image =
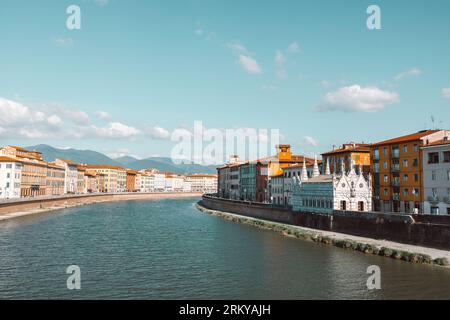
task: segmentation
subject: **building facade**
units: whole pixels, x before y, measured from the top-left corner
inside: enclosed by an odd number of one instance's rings
[[[361,165],[358,174],[353,165],[349,172],[345,172],[345,166],[342,162],[341,167],[340,174],[333,174],[321,175],[311,178],[295,178],[296,182],[293,195],[293,211],[328,214],[332,214],[333,210],[366,212],[372,210],[372,199],[371,176],[369,173],[367,180],[363,173],[363,169]]]
[[[346,168],[350,168],[352,163],[358,167],[362,166],[365,174],[369,173],[371,168],[370,145],[362,143],[354,143],[353,142],[344,144],[339,148],[322,154],[322,160],[324,164],[328,162],[329,168],[330,173],[340,173],[341,168],[343,163]],[[326,174],[325,171],[321,173]]]
[[[424,130],[419,132],[383,141],[371,145],[371,164],[373,176],[373,207],[375,211],[388,212],[419,213],[424,213],[424,199],[423,156],[421,148],[433,142],[443,139],[446,131],[442,130]]]
[[[190,192],[211,194],[212,193],[217,193],[217,188],[218,182],[217,175],[211,174],[193,174],[185,177],[185,182],[190,185]]]
[[[11,157],[0,156],[0,199],[7,199],[20,198],[21,194],[21,183],[22,167],[22,163],[18,160]]]
[[[56,159],[55,162],[58,165],[64,167],[65,171],[65,184],[64,193],[67,194],[73,194],[77,193],[78,189],[78,175],[77,164],[69,160],[61,159]]]
[[[424,213],[427,213],[435,215],[450,215],[450,133],[442,139],[422,147],[423,157],[424,201]]]
[[[49,196],[63,195],[65,187],[65,168],[53,162],[49,162],[47,165],[47,177],[46,181],[47,185],[46,190],[46,195]]]

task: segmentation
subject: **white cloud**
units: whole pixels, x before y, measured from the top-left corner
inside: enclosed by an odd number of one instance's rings
[[[170,138],[170,132],[167,130],[163,128],[158,126],[154,126],[149,129],[149,135],[154,139],[165,140]]]
[[[53,41],[59,46],[65,48],[70,48],[74,46],[74,42],[72,38],[63,38],[59,37],[61,38],[57,38]]]
[[[359,85],[351,85],[353,86],[343,87],[334,92],[327,93],[324,99],[324,103],[316,107],[316,111],[339,111],[350,112],[355,111],[372,112],[381,110],[387,107],[388,105],[393,104],[399,101],[399,95],[396,93],[382,90],[376,87],[362,87]]]
[[[305,136],[304,139],[305,144],[309,145],[310,146],[318,146],[319,144],[319,142],[314,138],[309,136]]]
[[[247,54],[248,52],[245,46],[244,46],[238,42],[231,42],[226,45],[229,49],[230,49],[236,53],[243,53]]]
[[[110,0],[94,0],[96,4],[98,4],[100,6],[104,6],[108,5],[109,1]]]
[[[277,50],[275,56],[274,60],[276,65],[276,76],[280,79],[285,79],[287,76],[285,68],[286,57],[285,56],[280,50]]]
[[[63,125],[63,121],[62,120],[59,116],[55,115],[50,115],[52,116],[47,117],[47,121],[49,124],[50,125],[56,127],[61,127]]]
[[[97,113],[96,111],[96,116],[100,119],[104,120],[107,119],[111,119],[111,117],[112,117],[110,113],[103,111],[98,111]]]
[[[199,36],[203,35],[204,31],[204,30],[199,28],[195,30],[194,33]]]
[[[397,81],[403,80],[401,79],[408,77],[417,76],[421,75],[422,71],[420,69],[416,68],[413,68],[411,69],[398,74],[393,78]]]
[[[239,55],[239,63],[244,70],[248,73],[253,74],[261,74],[262,72],[262,70],[257,61],[245,55],[241,55],[243,54]]]
[[[130,138],[135,136],[138,135],[139,131],[135,128],[124,124],[119,122],[111,122],[113,123],[109,123],[106,127],[98,128],[94,126],[91,128],[94,128],[96,132],[99,137],[108,138]]]
[[[448,88],[443,88],[442,90],[442,94],[443,98],[450,99],[450,87]]]
[[[298,43],[297,42],[293,42],[289,45],[288,50],[291,53],[296,53],[300,51],[300,47]]]

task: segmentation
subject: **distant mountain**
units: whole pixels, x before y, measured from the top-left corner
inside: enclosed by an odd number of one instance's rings
[[[138,161],[139,160],[135,158],[130,156],[121,156],[123,157],[114,158],[113,160],[118,162],[125,166],[136,161]]]
[[[107,164],[119,166],[126,168],[137,170],[152,168],[158,169],[159,171],[172,172],[182,174],[205,173],[216,173],[216,166],[204,166],[196,164],[174,164],[171,158],[163,157],[154,157],[142,160],[138,160],[133,157],[127,156],[113,159],[99,152],[88,150],[66,149],[60,149],[49,146],[49,145],[42,144],[40,145],[25,147],[29,150],[35,150],[41,152],[45,161],[53,161],[57,158],[60,158],[73,161],[77,163],[94,164]]]
[[[66,149],[60,149],[49,146],[49,145],[42,144],[40,145],[26,147],[26,149],[31,150],[35,150],[41,152],[45,161],[53,161],[57,158],[61,158],[63,159],[70,160],[76,163],[95,164],[106,164],[120,166],[122,164],[118,162],[101,153],[94,151],[88,150]]]
[[[155,168],[161,171],[172,172],[183,174],[204,173],[208,173],[212,174],[216,173],[216,166],[205,166],[197,164],[174,164],[171,158],[161,157],[152,157],[142,160],[138,160],[127,165],[128,168],[137,170],[149,168]]]

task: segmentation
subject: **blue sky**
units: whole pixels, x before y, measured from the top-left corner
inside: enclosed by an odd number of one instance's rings
[[[195,121],[202,121],[206,128],[234,128],[280,129],[284,142],[293,144],[295,153],[321,153],[348,141],[372,142],[432,127],[431,116],[435,118],[435,127],[450,129],[450,41],[450,1],[444,1],[249,1],[199,0],[174,1],[70,0],[37,1],[1,0],[0,8],[0,144],[32,145],[45,142],[54,146],[97,150],[113,156],[127,154],[145,157],[157,155],[168,156],[175,143],[169,139],[174,129],[192,127]],[[372,3],[381,8],[382,30],[368,30],[366,9]],[[81,8],[81,30],[68,30],[66,8],[73,3]]]

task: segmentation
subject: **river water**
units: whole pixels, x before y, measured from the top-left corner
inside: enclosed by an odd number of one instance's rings
[[[199,199],[177,199],[153,201],[134,201],[96,204],[0,222],[0,299],[250,299],[450,299],[450,269],[408,263],[284,237],[279,234],[227,221],[201,213],[193,205]],[[71,265],[78,265],[81,271],[81,290],[68,290],[66,268]],[[380,266],[381,273],[381,290],[368,290],[366,284],[368,277],[367,268],[372,265]]]

